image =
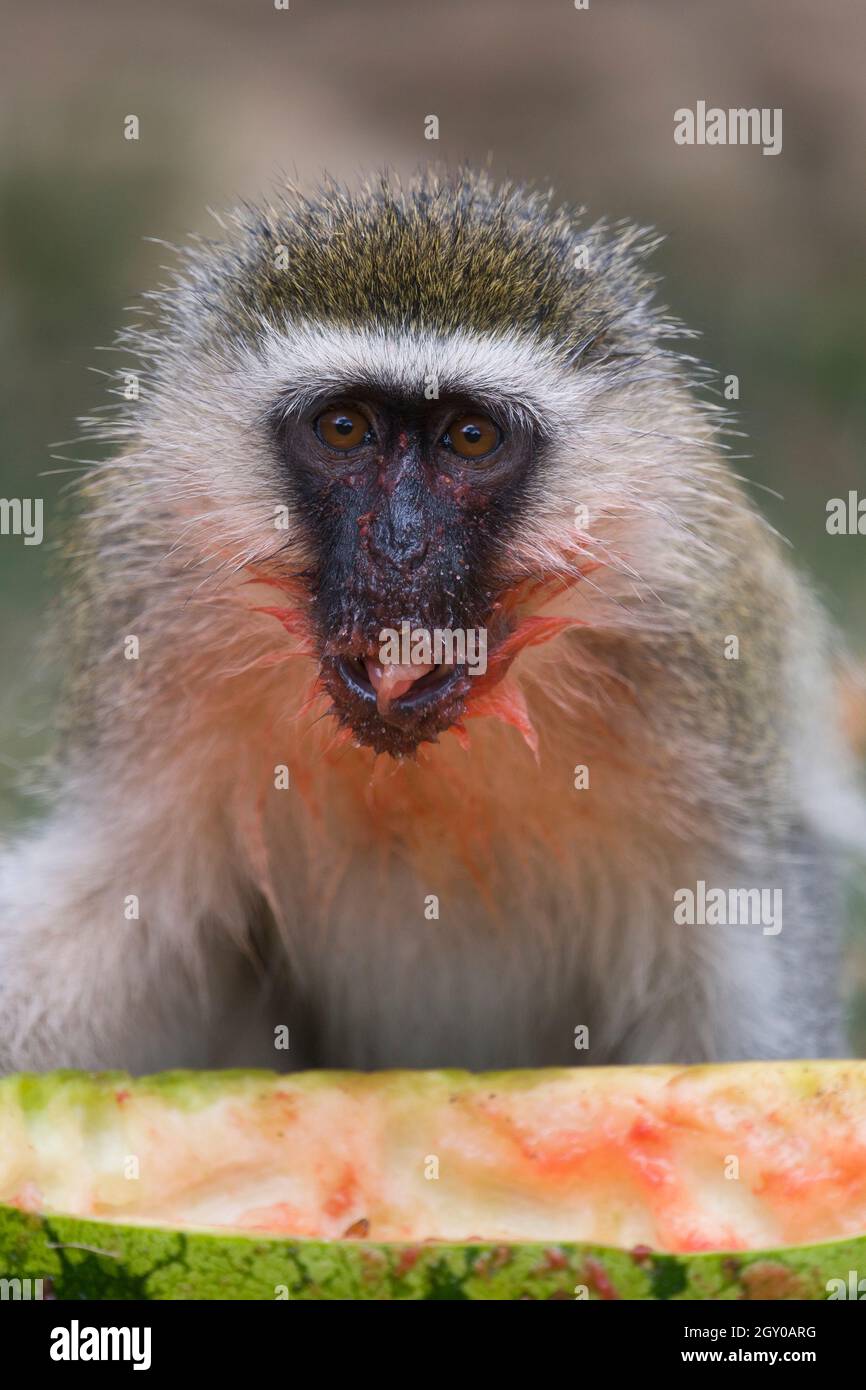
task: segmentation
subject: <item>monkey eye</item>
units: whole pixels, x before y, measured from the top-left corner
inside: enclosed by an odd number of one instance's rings
[[[346,406],[333,408],[324,412],[317,417],[314,427],[319,439],[332,449],[342,452],[347,452],[372,439],[372,431],[367,417],[358,409]]]
[[[450,425],[440,441],[442,445],[462,458],[471,459],[480,459],[494,451],[502,441],[501,431],[489,417],[481,414],[471,414],[460,417]]]

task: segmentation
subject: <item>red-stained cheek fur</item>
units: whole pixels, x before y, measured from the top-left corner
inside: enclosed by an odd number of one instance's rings
[[[314,870],[322,843],[328,843],[330,857],[318,889],[324,899],[340,875],[339,855],[362,843],[386,876],[394,849],[423,866],[439,855],[459,863],[492,909],[495,896],[496,841],[509,808],[486,791],[484,769],[511,760],[524,798],[531,793],[531,764],[540,760],[540,736],[519,677],[534,649],[543,647],[585,623],[567,614],[549,615],[536,611],[569,591],[592,566],[585,558],[579,570],[572,559],[566,573],[524,582],[502,594],[497,605],[508,635],[488,652],[487,672],[471,679],[463,719],[441,735],[438,746],[420,744],[416,758],[397,762],[353,744],[351,731],[341,727],[329,712],[329,698],[319,679],[316,641],[308,620],[309,599],[302,583],[252,566],[231,595],[231,613],[218,604],[245,654],[227,665],[223,649],[212,671],[201,671],[197,687],[197,718],[211,727],[215,742],[227,741],[226,757],[242,770],[232,784],[235,821],[257,884],[275,907],[270,823],[284,813],[286,803],[273,793],[275,764],[289,766],[294,806],[299,807]],[[537,827],[544,827],[544,852],[554,861],[563,855],[552,816],[537,816]]]

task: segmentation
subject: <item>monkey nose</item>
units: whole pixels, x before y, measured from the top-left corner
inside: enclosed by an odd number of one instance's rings
[[[412,686],[436,669],[435,664],[381,664],[373,658],[366,658],[365,663],[368,678],[376,694],[377,710],[382,718],[387,718],[393,701],[410,690]]]
[[[391,568],[406,572],[419,568],[427,556],[429,545],[429,537],[417,533],[406,534],[398,531],[396,536],[392,527],[386,533],[384,537],[372,532],[368,539],[368,548],[379,562]]]

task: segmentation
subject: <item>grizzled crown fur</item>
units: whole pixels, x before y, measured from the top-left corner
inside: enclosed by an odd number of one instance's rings
[[[550,196],[495,182],[465,169],[455,173],[423,172],[405,184],[388,174],[351,192],[328,180],[315,198],[287,185],[267,206],[244,206],[232,215],[234,234],[228,247],[201,240],[187,251],[179,286],[161,298],[168,322],[185,337],[191,326],[224,342],[228,336],[254,342],[264,322],[277,326],[291,321],[398,331],[516,333],[542,339],[568,365],[643,351],[652,340],[672,329],[650,305],[655,282],[642,263],[659,239],[630,224],[581,226],[578,214],[553,207]]]

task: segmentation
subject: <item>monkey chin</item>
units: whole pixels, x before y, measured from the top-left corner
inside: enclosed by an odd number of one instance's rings
[[[464,666],[456,666],[437,669],[414,683],[412,688],[391,703],[386,715],[380,712],[375,691],[365,669],[364,662],[353,656],[343,655],[324,659],[321,668],[321,681],[333,701],[331,710],[342,726],[350,730],[357,745],[371,747],[376,754],[386,754],[396,760],[414,757],[420,743],[437,743],[438,736],[459,722],[465,712],[470,683]]]

